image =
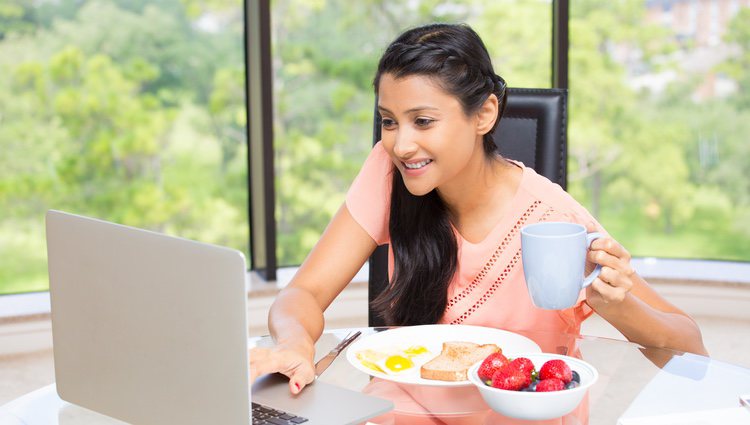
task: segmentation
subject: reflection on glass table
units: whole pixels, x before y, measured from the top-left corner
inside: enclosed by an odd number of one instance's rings
[[[632,343],[607,338],[534,331],[513,331],[535,342],[543,352],[579,357],[597,369],[599,378],[581,404],[571,413],[555,420],[534,422],[509,419],[495,413],[486,405],[475,386],[431,386],[401,383],[381,378],[373,378],[352,364],[343,352],[319,379],[344,387],[391,398],[396,406],[393,411],[372,421],[376,423],[409,424],[605,424],[637,425],[684,423],[679,417],[708,418],[698,423],[715,424],[750,423],[750,409],[740,406],[739,395],[750,394],[750,370],[707,357],[663,349],[648,349]],[[53,383],[0,407],[0,423],[33,425],[40,424],[118,424],[123,423],[59,400]],[[322,357],[353,329],[327,330],[317,344],[317,357]],[[386,328],[361,328],[360,343],[375,335],[385,334]],[[272,344],[270,337],[251,338],[250,345],[265,346]]]

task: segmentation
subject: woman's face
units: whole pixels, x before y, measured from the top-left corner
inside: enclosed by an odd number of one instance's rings
[[[382,143],[400,172],[409,192],[417,196],[425,195],[436,188],[446,188],[452,185],[460,187],[459,183],[470,173],[465,172],[477,161],[483,161],[484,157],[481,134],[478,130],[477,116],[466,116],[458,99],[442,90],[432,79],[422,76],[408,76],[396,79],[390,74],[383,74],[380,80],[378,95],[378,108],[382,118]]]

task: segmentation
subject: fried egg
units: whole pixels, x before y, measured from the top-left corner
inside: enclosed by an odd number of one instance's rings
[[[360,361],[362,365],[377,372],[384,373],[390,375],[398,375],[407,372],[424,363],[432,357],[430,352],[424,346],[411,346],[405,349],[399,348],[390,348],[377,350],[371,349],[362,350],[356,353],[356,357]]]

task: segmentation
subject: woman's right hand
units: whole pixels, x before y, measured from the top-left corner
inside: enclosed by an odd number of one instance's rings
[[[298,394],[305,386],[313,381],[315,377],[314,364],[313,366],[314,348],[310,347],[306,347],[301,344],[296,346],[292,346],[284,344],[279,344],[270,348],[260,347],[251,349],[249,353],[250,361],[250,379],[251,383],[260,376],[265,374],[279,372],[289,377],[289,387],[292,394]]]

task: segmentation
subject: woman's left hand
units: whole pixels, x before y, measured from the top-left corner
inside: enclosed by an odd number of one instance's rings
[[[605,237],[594,240],[587,255],[587,262],[601,264],[602,268],[599,275],[586,290],[587,303],[593,308],[604,307],[610,304],[617,304],[623,301],[634,285],[635,272],[631,265],[631,255],[622,245],[610,237]]]

